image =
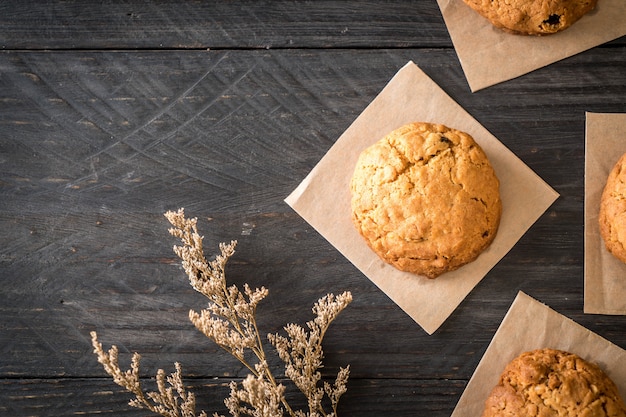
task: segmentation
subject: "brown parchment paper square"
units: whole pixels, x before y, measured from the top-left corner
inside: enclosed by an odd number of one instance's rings
[[[522,292],[519,292],[489,345],[464,391],[451,417],[481,416],[484,404],[493,387],[498,383],[499,377],[507,364],[521,353],[540,348],[559,349],[573,353],[600,366],[617,385],[622,398],[626,398],[626,351],[614,344],[548,307]]]
[[[599,232],[598,215],[601,196],[609,173],[622,154],[626,153],[626,114],[612,114],[586,113],[585,154],[585,224],[584,245],[585,251],[584,258],[585,262],[584,273],[584,312],[593,314],[626,315],[626,265],[610,254],[606,248]]]
[[[438,328],[489,270],[509,251],[526,231],[559,195],[492,135],[412,62],[408,62],[392,79],[343,134],[301,183],[285,200],[288,204],[397,304],[430,335]],[[491,246],[475,261],[457,270],[444,274],[433,280],[400,271],[382,261],[368,246],[352,224],[349,183],[358,157],[361,151],[398,127],[413,121],[440,123],[469,133],[485,151],[501,183],[500,193],[503,204],[503,213],[498,233]]]
[[[470,88],[473,92],[517,77],[599,45],[626,35],[626,0],[599,0],[595,9],[564,31],[555,34],[543,36],[527,36],[510,34],[496,28],[461,0],[437,0],[444,19]]]

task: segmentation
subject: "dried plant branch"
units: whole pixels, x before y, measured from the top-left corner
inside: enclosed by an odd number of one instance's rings
[[[286,374],[307,398],[309,407],[309,415],[335,415],[338,400],[345,391],[345,387],[349,373],[349,367],[341,369],[333,387],[326,383],[323,387],[319,385],[321,374],[319,370],[322,366],[323,353],[322,342],[329,325],[344,308],[351,302],[352,298],[348,291],[336,297],[330,294],[319,300],[313,307],[313,311],[316,315],[315,319],[307,323],[309,332],[297,324],[289,324],[284,328],[288,335],[288,338],[276,334],[267,336],[271,343],[275,346],[280,357],[286,365]],[[331,414],[327,414],[323,408],[322,401],[325,393],[330,398],[333,411]]]
[[[313,307],[315,318],[307,323],[308,331],[293,323],[284,327],[287,337],[276,334],[268,335],[269,342],[276,348],[279,357],[285,364],[285,374],[307,398],[308,412],[292,409],[284,396],[285,386],[279,384],[269,368],[256,320],[257,305],[269,294],[265,287],[253,289],[244,283],[243,292],[235,285],[227,285],[225,271],[227,261],[235,253],[236,241],[219,245],[220,253],[212,262],[205,258],[203,247],[203,237],[197,232],[197,218],[186,219],[184,210],[168,211],[165,215],[173,227],[169,230],[170,234],[180,239],[182,246],[174,246],[174,252],[181,258],[183,267],[193,288],[209,300],[207,307],[198,312],[190,309],[189,318],[196,328],[243,364],[252,373],[239,384],[232,382],[230,386],[230,395],[224,402],[231,416],[275,417],[286,415],[294,417],[336,417],[339,399],[346,391],[350,367],[341,368],[333,384],[322,382],[321,370],[323,357],[322,342],[329,325],[353,299],[349,291],[337,296],[329,294],[319,300]],[[119,353],[114,345],[106,354],[93,332],[92,341],[98,360],[116,383],[135,395],[129,405],[147,409],[167,417],[195,417],[195,398],[193,393],[187,392],[182,382],[180,365],[176,363],[176,372],[165,378],[165,371],[159,370],[156,377],[158,391],[145,393],[139,381],[139,354],[134,354],[130,371],[120,371],[117,357]],[[198,417],[207,417],[202,411]],[[328,405],[332,411],[326,411]]]
[[[124,371],[120,370],[118,359],[118,348],[114,345],[106,353],[101,344],[98,340],[96,332],[91,332],[92,345],[99,363],[103,365],[104,369],[113,379],[115,383],[135,395],[135,398],[129,401],[130,406],[149,410],[166,417],[196,417],[195,406],[195,397],[193,393],[187,391],[182,381],[182,371],[179,363],[175,364],[175,372],[166,377],[162,369],[157,370],[156,381],[158,391],[145,393],[139,378],[140,355],[136,353],[132,356],[131,369]],[[208,417],[203,410],[197,417]]]
[[[231,415],[236,416],[248,415],[255,417],[274,417],[283,415],[283,407],[285,403],[284,394],[285,388],[282,384],[277,386],[273,383],[264,378],[268,371],[262,368],[267,368],[267,363],[262,363],[257,365],[257,376],[249,375],[242,381],[241,385],[243,389],[238,389],[238,384],[231,382],[230,386],[231,392],[225,403]]]

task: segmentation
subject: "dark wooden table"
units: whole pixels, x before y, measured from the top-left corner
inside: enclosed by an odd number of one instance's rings
[[[147,415],[126,405],[130,396],[114,384],[97,363],[90,344],[89,331],[96,330],[105,346],[118,344],[125,367],[133,350],[143,354],[142,371],[148,384],[157,367],[172,372],[175,360],[182,363],[186,382],[197,392],[199,408],[226,413],[222,400],[228,393],[228,381],[246,376],[246,370],[197,331],[188,320],[188,309],[202,309],[205,300],[191,288],[171,248],[176,242],[168,233],[164,211],[184,207],[188,215],[197,217],[208,249],[235,238],[240,244],[227,272],[232,283],[269,287],[270,295],[260,306],[259,319],[264,332],[277,332],[289,321],[302,324],[311,318],[310,306],[327,292],[352,291],[355,300],[332,326],[325,341],[326,363],[323,376],[332,376],[340,366],[351,364],[351,379],[340,408],[341,415],[449,416],[517,292],[521,290],[626,349],[626,316],[583,315],[583,228],[585,112],[626,112],[626,38],[619,39],[513,80],[471,94],[435,0],[396,1],[252,1],[208,2],[140,1],[1,2],[0,12],[0,416]],[[428,335],[290,208],[283,201],[402,65],[411,60],[562,195],[477,287],[434,335]]]

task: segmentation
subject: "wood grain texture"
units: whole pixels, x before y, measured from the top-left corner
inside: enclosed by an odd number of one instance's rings
[[[30,2],[26,5],[18,2],[4,2],[0,7],[0,48],[5,49],[142,49],[146,48],[167,49],[236,49],[370,47],[431,47],[452,46],[436,2],[419,0],[351,1],[318,0],[314,1],[257,0],[235,1],[166,1],[158,0],[121,3],[109,1]]]
[[[90,350],[89,331],[97,330],[104,345],[118,344],[124,364],[135,350],[144,355],[143,375],[148,383],[158,367],[170,370],[174,361],[180,361],[189,383],[200,390],[204,409],[220,411],[229,380],[244,377],[246,370],[195,330],[187,318],[189,309],[203,308],[203,298],[191,289],[170,247],[177,242],[168,235],[164,210],[182,208],[198,218],[208,249],[235,238],[240,242],[227,272],[233,283],[268,286],[270,294],[259,309],[262,332],[278,332],[287,321],[302,323],[311,318],[310,305],[327,292],[353,291],[354,301],[332,326],[325,343],[327,377],[349,362],[352,378],[342,407],[343,415],[449,415],[518,290],[523,291],[626,349],[626,316],[583,315],[584,112],[626,112],[626,46],[621,39],[477,93],[470,92],[434,1],[394,2],[216,2],[209,25],[203,19],[209,3],[134,2],[115,7],[108,2],[68,2],[33,3],[30,15],[14,1],[0,6],[0,148],[0,414],[15,416],[62,416],[76,414],[146,415],[125,405],[128,399],[105,375]],[[562,195],[477,287],[435,334],[430,337],[292,210],[283,201],[402,65],[412,59],[440,86]]]
[[[126,392],[105,379],[83,378],[70,379],[19,380],[0,381],[0,411],[5,415],[59,416],[63,415],[132,416],[146,415],[146,413],[128,406],[127,402],[130,398]],[[408,415],[413,413],[416,405],[420,404],[420,410],[436,417],[443,417],[451,414],[455,400],[463,390],[465,383],[461,381],[376,379],[367,381],[359,380],[351,383],[351,388],[342,399],[339,412],[354,415],[382,415],[388,413],[390,400],[394,403],[393,411]],[[228,380],[220,379],[194,379],[189,381],[189,388],[195,392],[198,398],[197,411],[217,412],[227,415],[228,411],[221,401],[229,394]],[[294,405],[302,409],[307,407],[296,393],[288,393]],[[141,382],[149,389],[153,389],[153,381],[147,380]]]

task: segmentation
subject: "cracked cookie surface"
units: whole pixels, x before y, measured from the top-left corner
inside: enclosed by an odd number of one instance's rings
[[[486,401],[482,417],[546,416],[563,417],[626,417],[626,408],[615,384],[598,366],[585,360],[574,354],[564,351],[546,348],[523,353],[508,364],[502,374],[498,383]]]
[[[469,134],[437,124],[423,123],[411,123],[393,131],[360,154],[350,185],[352,197],[351,202],[353,222],[369,246],[386,262],[401,270],[433,278],[473,261],[489,246],[495,237],[499,225],[502,208],[499,190],[499,181],[484,152]]]
[[[465,3],[491,22],[495,26],[508,32],[523,35],[546,35],[561,31],[569,27],[583,16],[595,8],[597,0],[464,0]]]
[[[600,233],[607,249],[614,256],[622,262],[626,263],[626,154],[623,154],[612,169],[608,177],[601,197],[599,214],[598,219],[599,223]]]

